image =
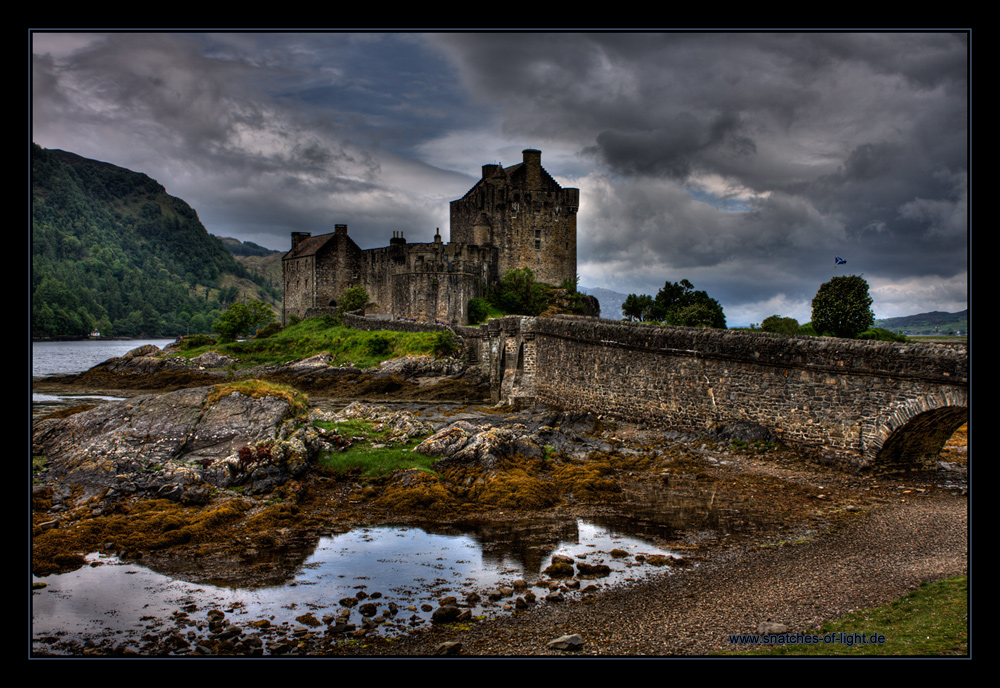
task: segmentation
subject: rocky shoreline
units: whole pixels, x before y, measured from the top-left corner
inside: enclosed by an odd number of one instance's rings
[[[966,558],[967,490],[963,454],[957,448],[936,471],[902,478],[847,475],[780,447],[730,436],[694,437],[542,408],[518,412],[465,403],[443,413],[424,415],[420,408],[358,403],[322,411],[314,403],[328,391],[339,398],[355,394],[389,400],[474,398],[483,381],[459,363],[427,360],[393,360],[377,372],[331,368],[322,357],[249,373],[254,379],[311,390],[312,404],[297,409],[294,395],[226,390],[234,375],[218,357],[186,364],[146,349],[95,367],[79,377],[44,382],[50,389],[126,390],[126,399],[56,414],[33,423],[33,454],[46,458],[33,474],[33,567],[40,576],[85,565],[84,552],[103,551],[193,580],[192,573],[237,585],[273,583],[287,577],[295,561],[246,570],[248,552],[281,551],[351,525],[427,520],[495,522],[553,514],[589,514],[628,509],[645,490],[717,485],[726,511],[750,525],[736,536],[708,541],[686,532],[685,560],[672,561],[655,580],[625,589],[586,590],[601,573],[601,562],[572,559],[539,580],[514,582],[487,601],[507,611],[495,619],[475,616],[481,601],[453,595],[439,599],[429,629],[387,639],[378,627],[400,621],[401,608],[359,599],[341,609],[307,615],[296,625],[273,626],[264,618],[240,625],[218,608],[205,617],[179,607],[135,646],[61,639],[35,643],[34,653],[97,655],[361,656],[594,654],[599,655],[702,654],[716,650],[693,629],[621,631],[688,608],[689,586],[735,585],[740,571],[747,581],[768,577],[806,552],[838,570],[843,547],[878,548],[860,569],[877,567],[884,580],[872,594],[885,596],[920,581],[964,571]],[[436,478],[411,470],[374,483],[326,476],[311,469],[318,455],[348,446],[354,439],[322,427],[358,417],[381,426],[386,446],[421,437],[420,453],[438,457]],[[744,610],[736,623],[739,602],[730,603],[733,633],[771,618],[795,625],[810,621],[797,614]],[[839,586],[814,604],[817,618],[826,618],[852,597]],[[902,542],[927,543],[895,572],[887,568]],[[886,522],[896,527],[878,542],[865,537]],[[913,533],[927,511],[936,514],[933,528]],[[804,543],[791,548],[767,546],[792,540]],[[779,593],[768,604],[788,600]],[[930,571],[919,562],[938,562]]]
[[[69,393],[160,393],[242,379],[257,379],[278,384],[288,384],[305,393],[322,398],[442,401],[481,401],[489,398],[488,382],[477,366],[468,366],[454,359],[416,356],[386,361],[377,369],[364,370],[349,366],[330,366],[329,355],[323,354],[281,365],[262,365],[246,368],[236,368],[237,360],[213,351],[191,359],[178,356],[171,346],[160,349],[153,344],[137,348],[120,357],[109,359],[79,374],[50,376],[33,380],[33,390]]]

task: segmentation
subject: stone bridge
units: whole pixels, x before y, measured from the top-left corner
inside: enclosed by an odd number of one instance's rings
[[[931,465],[948,438],[968,419],[969,366],[967,345],[874,342],[812,337],[789,337],[760,332],[668,327],[575,317],[533,318],[510,316],[476,327],[457,328],[468,344],[470,360],[483,364],[490,373],[494,399],[523,407],[537,402],[685,431],[704,431],[736,423],[764,428],[783,443],[859,469],[894,470]]]

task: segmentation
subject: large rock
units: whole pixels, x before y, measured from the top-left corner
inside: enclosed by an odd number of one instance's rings
[[[93,389],[105,389],[168,390],[207,385],[219,381],[225,372],[209,370],[206,366],[192,363],[181,359],[160,357],[161,350],[154,345],[150,344],[135,348],[122,356],[109,359],[71,378],[73,385]]]
[[[517,428],[478,427],[465,421],[458,421],[423,441],[414,451],[429,456],[441,457],[437,463],[443,466],[455,464],[473,465],[485,469],[492,469],[505,458],[517,455],[532,457],[541,455],[544,451],[533,435]]]
[[[114,488],[131,492],[155,492],[163,496],[178,498],[196,485],[207,483],[218,488],[249,481],[252,473],[269,467],[284,475],[304,469],[305,459],[286,443],[274,443],[279,429],[289,412],[289,402],[277,396],[252,397],[237,392],[209,402],[213,387],[201,387],[104,403],[92,409],[63,418],[44,419],[36,423],[33,434],[33,455],[45,457],[49,477],[84,486]],[[241,448],[269,442],[268,460],[259,451],[249,463],[238,456]]]

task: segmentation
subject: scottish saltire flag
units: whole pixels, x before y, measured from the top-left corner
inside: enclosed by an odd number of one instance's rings
[[[835,264],[837,265],[846,264],[846,260],[838,256],[835,256]]]

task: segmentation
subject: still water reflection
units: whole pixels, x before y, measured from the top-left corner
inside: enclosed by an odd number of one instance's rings
[[[104,555],[90,555],[91,565],[74,572],[37,579],[47,585],[33,594],[33,632],[36,648],[52,651],[51,637],[86,639],[96,642],[111,639],[117,646],[170,622],[171,615],[183,609],[191,621],[204,627],[207,611],[220,608],[236,625],[267,618],[273,625],[299,625],[298,617],[308,612],[319,618],[337,615],[344,607],[340,600],[362,593],[383,612],[393,602],[400,610],[379,628],[386,635],[428,623],[439,598],[451,594],[464,601],[466,594],[476,592],[483,600],[472,606],[475,614],[503,613],[514,597],[490,601],[489,592],[523,578],[539,598],[549,591],[537,586],[553,556],[562,553],[591,564],[604,563],[612,569],[611,575],[583,583],[610,586],[670,570],[643,562],[643,555],[672,554],[653,537],[623,535],[611,528],[575,519],[556,524],[536,525],[534,538],[525,524],[502,526],[491,525],[488,532],[435,533],[415,527],[381,527],[363,528],[322,538],[290,581],[282,585],[253,589],[241,589],[185,582]],[[352,611],[352,621],[360,622],[359,612]]]

